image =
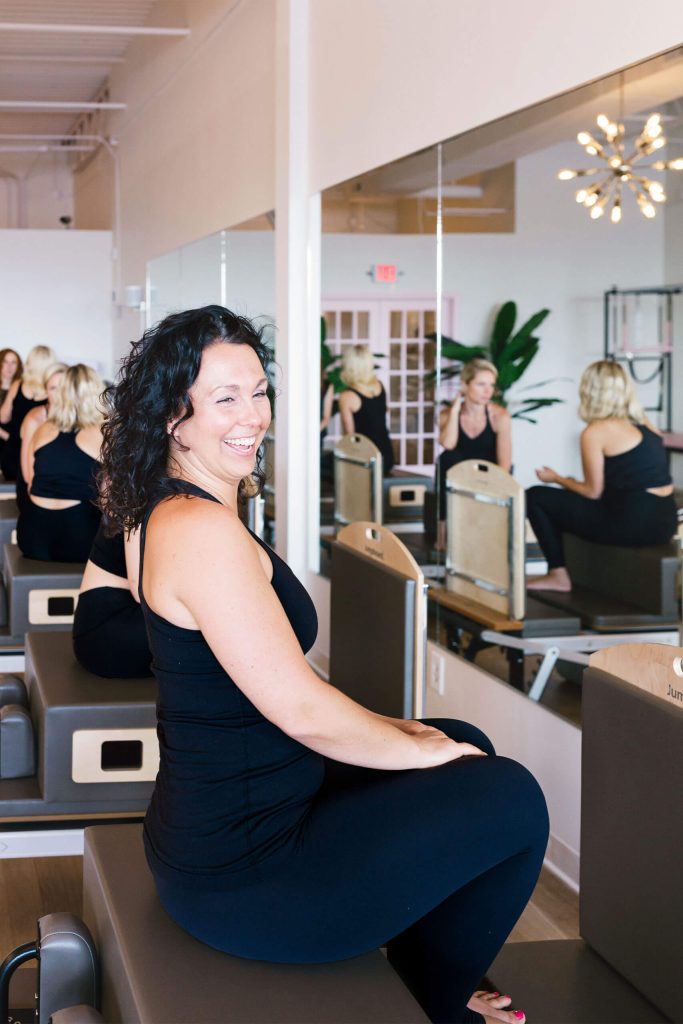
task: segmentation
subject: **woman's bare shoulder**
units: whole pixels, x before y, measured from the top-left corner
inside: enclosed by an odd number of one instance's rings
[[[492,402],[488,406],[488,410],[491,423],[494,429],[498,426],[511,420],[510,414],[506,408],[496,403]]]
[[[47,420],[38,426],[33,436],[34,449],[52,441],[57,437],[58,433],[57,427],[51,421]]]

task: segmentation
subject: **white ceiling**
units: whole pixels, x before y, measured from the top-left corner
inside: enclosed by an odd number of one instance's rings
[[[2,26],[8,23],[43,25],[73,25],[134,28],[145,26],[156,0],[0,0],[0,101],[48,101],[93,102],[106,84],[112,68],[123,61],[133,34],[50,31],[46,29],[15,31]],[[0,135],[57,134],[71,132],[80,116],[75,110],[57,112],[3,109],[0,105]],[[6,147],[41,144],[0,138],[0,173],[24,175],[35,172],[44,160],[52,164],[63,157],[57,152],[21,154],[7,152]],[[42,144],[59,145],[58,141],[42,140]]]

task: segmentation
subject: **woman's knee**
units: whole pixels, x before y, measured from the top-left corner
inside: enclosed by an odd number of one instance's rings
[[[463,721],[447,718],[422,719],[425,724],[439,729],[458,743],[466,742],[472,744],[490,756],[494,756],[496,752],[492,743],[485,733],[475,726]]]
[[[547,805],[542,789],[533,774],[524,766],[518,762],[506,757],[496,757],[496,769],[498,776],[499,795],[514,806],[516,825],[528,838],[546,844],[549,832],[549,819]]]

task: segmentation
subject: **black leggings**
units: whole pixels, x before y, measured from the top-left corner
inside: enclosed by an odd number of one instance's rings
[[[151,655],[141,608],[128,589],[109,587],[98,587],[80,594],[75,613],[73,627],[73,648],[76,659],[90,672],[106,678],[139,678],[151,676]]]
[[[27,558],[47,561],[86,562],[101,518],[101,512],[89,502],[82,501],[78,505],[59,510],[45,509],[28,499],[20,509],[17,527],[17,542],[20,549]]]
[[[491,756],[461,760],[426,770],[388,771],[372,770],[326,761],[326,776],[302,832],[292,839],[290,852],[269,871],[267,862],[262,865],[260,881],[230,890],[200,890],[185,883],[156,878],[160,899],[167,912],[182,927],[204,943],[238,956],[275,962],[310,963],[347,959],[387,943],[389,959],[433,1021],[442,1024],[472,1019],[465,1007],[524,908],[534,888],[546,848],[549,821],[542,792],[530,773],[516,762],[495,755],[489,740],[476,728],[455,720],[430,721],[459,741],[470,741]]]
[[[526,491],[527,515],[550,569],[566,566],[562,535],[564,531],[597,543],[631,547],[653,546],[668,542],[675,533],[677,526],[676,508],[673,496],[659,497],[646,491],[616,492],[597,500],[589,499],[568,490],[546,486],[534,486]]]

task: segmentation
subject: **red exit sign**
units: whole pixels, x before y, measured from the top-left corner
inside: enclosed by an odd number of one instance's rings
[[[374,281],[380,283],[396,283],[398,274],[397,265],[393,264],[374,264],[373,271]]]

